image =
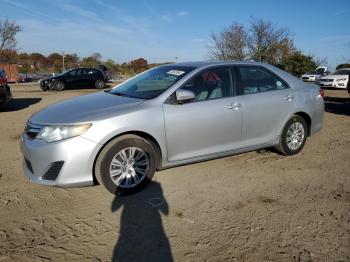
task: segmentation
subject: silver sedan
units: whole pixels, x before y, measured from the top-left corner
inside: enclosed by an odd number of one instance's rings
[[[71,99],[52,105],[33,115],[28,121],[21,139],[21,148],[24,158],[23,165],[26,176],[34,183],[56,186],[86,186],[98,183],[104,185],[110,192],[126,194],[138,191],[150,182],[155,171],[175,166],[201,161],[274,146],[281,154],[292,155],[301,152],[307,137],[322,129],[324,109],[323,94],[318,86],[307,84],[287,73],[270,65],[253,62],[219,62],[193,62],[164,65],[148,70],[109,90]]]

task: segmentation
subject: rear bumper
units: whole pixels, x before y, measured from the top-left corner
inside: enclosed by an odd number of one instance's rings
[[[53,186],[69,187],[88,186],[93,185],[93,169],[94,161],[101,147],[101,145],[81,137],[76,137],[52,143],[48,143],[40,139],[31,139],[25,133],[21,137],[20,147],[24,158],[23,165],[24,173],[31,182],[44,185]],[[57,172],[53,179],[47,179],[47,174],[52,171],[52,168],[55,163],[60,163],[63,165],[54,168],[54,172]]]

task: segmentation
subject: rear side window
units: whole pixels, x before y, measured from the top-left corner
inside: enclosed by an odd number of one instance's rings
[[[268,71],[258,67],[238,67],[239,78],[237,91],[237,95],[248,94],[252,94],[261,92],[265,92],[285,89],[288,88],[287,83],[278,77],[274,74]]]
[[[92,75],[97,73],[97,70],[91,69],[84,69],[84,74],[87,75]]]
[[[194,78],[188,82],[182,89],[188,90],[192,91],[195,95],[195,101],[200,101],[228,97],[233,95],[233,91],[231,77],[231,70],[224,68],[216,68],[218,69],[213,69],[200,73]]]

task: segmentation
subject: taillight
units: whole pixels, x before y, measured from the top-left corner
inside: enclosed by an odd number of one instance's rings
[[[324,98],[324,90],[320,88],[319,92],[322,97]]]

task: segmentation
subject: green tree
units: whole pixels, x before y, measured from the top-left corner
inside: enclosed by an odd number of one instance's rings
[[[96,67],[102,63],[101,60],[102,57],[101,54],[97,53],[95,53],[90,56],[86,57],[81,60],[81,66],[88,67]]]
[[[75,54],[66,54],[64,60],[65,58],[65,67],[68,69],[78,67],[79,63],[79,57],[78,55],[74,53]]]
[[[305,73],[308,72],[316,70],[317,64],[313,57],[309,55],[305,55],[300,52],[301,51],[297,51],[292,54],[284,58],[281,64],[284,70],[296,76],[300,76]]]
[[[115,61],[111,59],[108,59],[108,60],[104,62],[104,64],[113,75],[118,73],[121,72],[121,69],[119,64],[115,63]]]

